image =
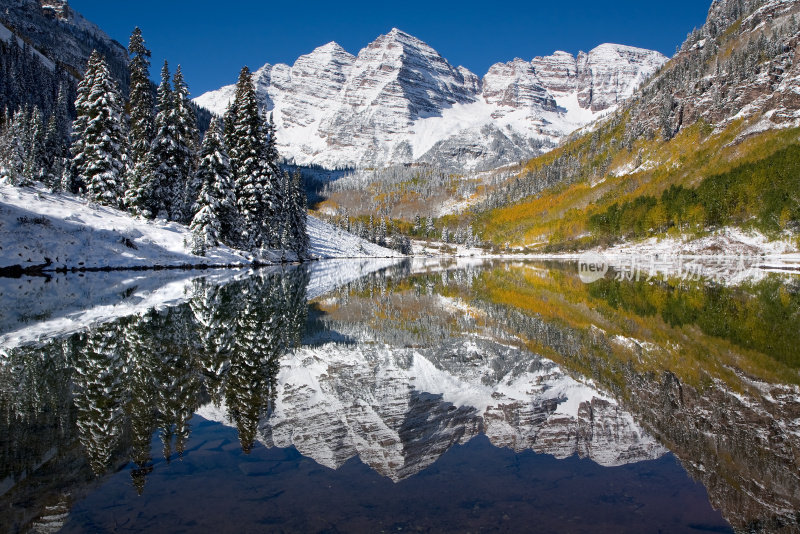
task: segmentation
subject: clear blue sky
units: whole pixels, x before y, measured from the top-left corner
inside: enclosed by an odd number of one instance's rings
[[[254,69],[266,63],[293,63],[296,58],[327,42],[335,41],[354,54],[378,36],[397,27],[427,42],[454,65],[463,65],[482,77],[491,64],[519,57],[527,59],[561,50],[572,52],[587,51],[601,43],[610,42],[655,49],[670,57],[689,31],[704,22],[711,0],[675,0],[671,2],[578,0],[538,2],[409,0],[390,2],[371,2],[211,0],[69,0],[70,5],[127,47],[130,30],[139,25],[153,54],[152,76],[157,76],[164,58],[172,65],[181,64],[193,96],[234,82],[241,66],[247,65]]]

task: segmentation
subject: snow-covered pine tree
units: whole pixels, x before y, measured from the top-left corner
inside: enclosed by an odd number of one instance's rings
[[[289,248],[288,219],[288,213],[282,213],[281,206],[285,205],[287,201],[285,197],[288,193],[288,187],[283,187],[286,182],[280,168],[280,157],[277,150],[276,130],[272,113],[268,116],[264,115],[262,124],[264,133],[264,158],[262,164],[264,168],[261,178],[263,182],[265,217],[264,235],[268,238],[268,246],[275,249],[280,248]]]
[[[116,207],[122,204],[122,184],[125,166],[126,132],[125,133],[123,102],[116,83],[112,78],[105,61],[98,52],[94,51],[89,59],[85,75],[79,86],[76,108],[77,117],[73,126],[75,141],[73,145],[73,163],[76,182],[83,185],[89,198],[96,202]]]
[[[45,151],[48,162],[47,179],[52,190],[57,191],[64,190],[69,187],[70,165],[70,152],[71,122],[67,86],[62,83],[59,88],[56,104],[49,121],[45,143]]]
[[[21,178],[25,161],[25,153],[23,145],[24,132],[26,119],[24,109],[20,109],[12,116],[6,115],[0,136],[0,180],[15,186]]]
[[[183,76],[181,67],[179,64],[173,78],[173,120],[177,143],[176,149],[176,163],[179,174],[179,180],[175,185],[174,196],[182,205],[176,207],[176,213],[173,219],[185,222],[191,221],[192,216],[192,208],[199,192],[193,180],[195,168],[195,158],[199,145],[199,134],[196,115],[192,107],[189,97],[189,90]]]
[[[307,230],[307,200],[300,172],[296,169],[291,178],[290,199],[291,199],[290,220],[290,226],[293,246],[292,250],[302,259],[308,256],[309,240]]]
[[[382,216],[378,229],[376,237],[376,243],[382,246],[386,246],[387,242],[387,225],[386,218]]]
[[[46,162],[45,157],[45,128],[40,110],[36,105],[28,116],[23,141],[23,145],[25,154],[22,178],[19,185],[31,185],[35,182],[43,180],[45,173]]]
[[[130,75],[130,158],[133,164],[143,161],[147,157],[154,134],[154,105],[150,79],[150,63],[151,51],[146,47],[140,28],[136,26],[131,35],[128,49],[130,57],[129,69]]]
[[[155,195],[154,190],[156,186],[154,164],[155,166],[155,159],[149,155],[140,161],[135,163],[131,163],[127,173],[126,186],[124,201],[125,206],[129,212],[135,215],[141,215],[147,218],[154,218],[156,214],[153,212]]]
[[[426,237],[429,237],[435,234],[435,224],[434,217],[429,217],[426,222],[425,231]]]
[[[218,245],[222,242],[228,242],[236,235],[237,217],[229,159],[222,137],[222,128],[218,120],[214,120],[206,134],[202,143],[200,160],[195,179],[199,193],[193,208],[193,217],[191,221],[192,240],[191,247],[194,254],[205,255],[207,249]]]
[[[281,180],[280,185],[280,192],[281,204],[275,215],[273,221],[273,225],[279,225],[280,238],[279,247],[285,251],[288,250],[294,251],[296,247],[294,242],[295,236],[293,229],[294,220],[293,215],[294,206],[292,196],[292,177],[286,170],[280,173]]]
[[[245,66],[241,71],[236,87],[234,101],[228,113],[226,131],[237,205],[241,223],[237,246],[252,251],[269,246],[268,236],[264,235],[265,220],[269,214],[268,199],[264,186],[269,181],[264,179],[265,168],[264,159],[265,148],[262,119],[259,112],[257,100],[250,70]]]
[[[148,205],[153,187],[151,176],[153,172],[152,165],[153,161],[148,158],[155,133],[154,116],[154,105],[149,72],[151,52],[146,47],[140,28],[136,27],[131,35],[128,48],[131,60],[129,64],[130,80],[130,130],[129,134],[130,154],[130,164],[126,181],[125,204],[129,211],[135,214],[143,214],[147,216],[154,216]]]
[[[146,183],[140,185],[145,191],[146,198],[144,202],[145,208],[142,213],[148,217],[161,217],[171,219],[175,211],[175,199],[173,193],[180,178],[180,171],[177,164],[178,157],[176,148],[178,144],[173,122],[174,96],[170,81],[170,76],[168,64],[165,60],[161,73],[161,80],[157,94],[157,111],[155,119],[155,134],[148,157],[149,161],[146,165],[150,167],[152,174]]]

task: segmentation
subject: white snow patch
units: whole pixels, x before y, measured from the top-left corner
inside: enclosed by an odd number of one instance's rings
[[[314,217],[308,216],[307,230],[310,240],[310,256],[315,259],[334,258],[394,257],[403,257],[397,252],[380,246],[365,240]]]
[[[27,267],[45,264],[49,257],[53,268],[120,268],[193,265],[248,265],[252,259],[248,254],[222,246],[211,249],[205,257],[192,254],[186,244],[190,235],[188,227],[179,223],[139,218],[116,209],[91,203],[83,198],[63,193],[51,193],[42,186],[21,188],[0,183],[0,267],[18,265]],[[313,259],[334,258],[395,257],[400,255],[394,251],[378,246],[309,216],[307,228],[310,240],[309,254]],[[280,251],[269,251],[259,258],[263,261],[279,262],[283,259],[293,259],[292,253],[284,254]]]
[[[191,254],[184,242],[189,235],[188,227],[177,223],[160,220],[152,221],[133,217],[123,211],[90,203],[85,199],[69,194],[51,193],[43,187],[16,187],[0,184],[0,267],[19,265],[25,267],[45,264],[48,257],[52,262],[52,267],[121,268],[159,265],[164,266],[211,264],[246,264],[250,261],[242,254],[224,246],[212,249],[205,258]]]

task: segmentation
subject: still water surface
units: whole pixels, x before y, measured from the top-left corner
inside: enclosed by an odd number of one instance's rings
[[[320,285],[306,266],[223,277],[207,275],[176,284],[116,279],[97,292],[99,306],[113,305],[113,298],[133,304],[113,320],[96,321],[85,302],[67,306],[42,299],[34,313],[2,313],[4,347],[0,361],[0,523],[4,531],[123,532],[401,532],[667,532],[796,531],[800,504],[800,374],[800,283],[797,278],[769,276],[734,287],[668,279],[580,282],[574,265],[499,262],[414,268],[408,263],[375,272],[307,300],[308,286]],[[26,289],[21,285],[3,292],[17,307]],[[140,286],[168,297],[143,300]]]

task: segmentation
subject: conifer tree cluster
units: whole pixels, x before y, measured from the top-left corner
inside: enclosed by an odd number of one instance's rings
[[[245,66],[241,71],[236,87],[234,100],[226,112],[221,143],[227,150],[235,201],[233,221],[221,235],[222,241],[246,250],[280,249],[292,251],[302,258],[308,249],[305,196],[299,176],[293,176],[281,171],[276,147],[275,126],[271,116],[267,117],[260,112],[250,70]]]
[[[306,199],[300,176],[282,172],[277,150],[274,121],[260,109],[250,71],[245,67],[241,72],[234,99],[224,119],[215,120],[201,141],[197,118],[180,65],[171,76],[168,64],[164,62],[160,83],[154,96],[149,74],[151,52],[146,47],[140,29],[135,29],[129,42],[130,95],[127,104],[102,55],[93,51],[77,91],[74,120],[70,126],[66,92],[62,91],[48,121],[38,108],[23,108],[0,116],[0,179],[18,186],[42,181],[54,190],[62,190],[84,195],[93,202],[118,208],[149,219],[159,218],[184,223],[191,227],[191,250],[204,256],[210,248],[223,244],[256,253],[272,250],[292,251],[298,259],[307,256]]]
[[[63,86],[58,96],[56,107],[45,121],[45,115],[37,105],[32,108],[24,105],[11,114],[7,109],[0,116],[0,180],[16,185],[25,186],[37,181],[45,184],[55,191],[62,189],[62,178],[69,161],[67,148],[69,138],[70,124],[66,90]]]

